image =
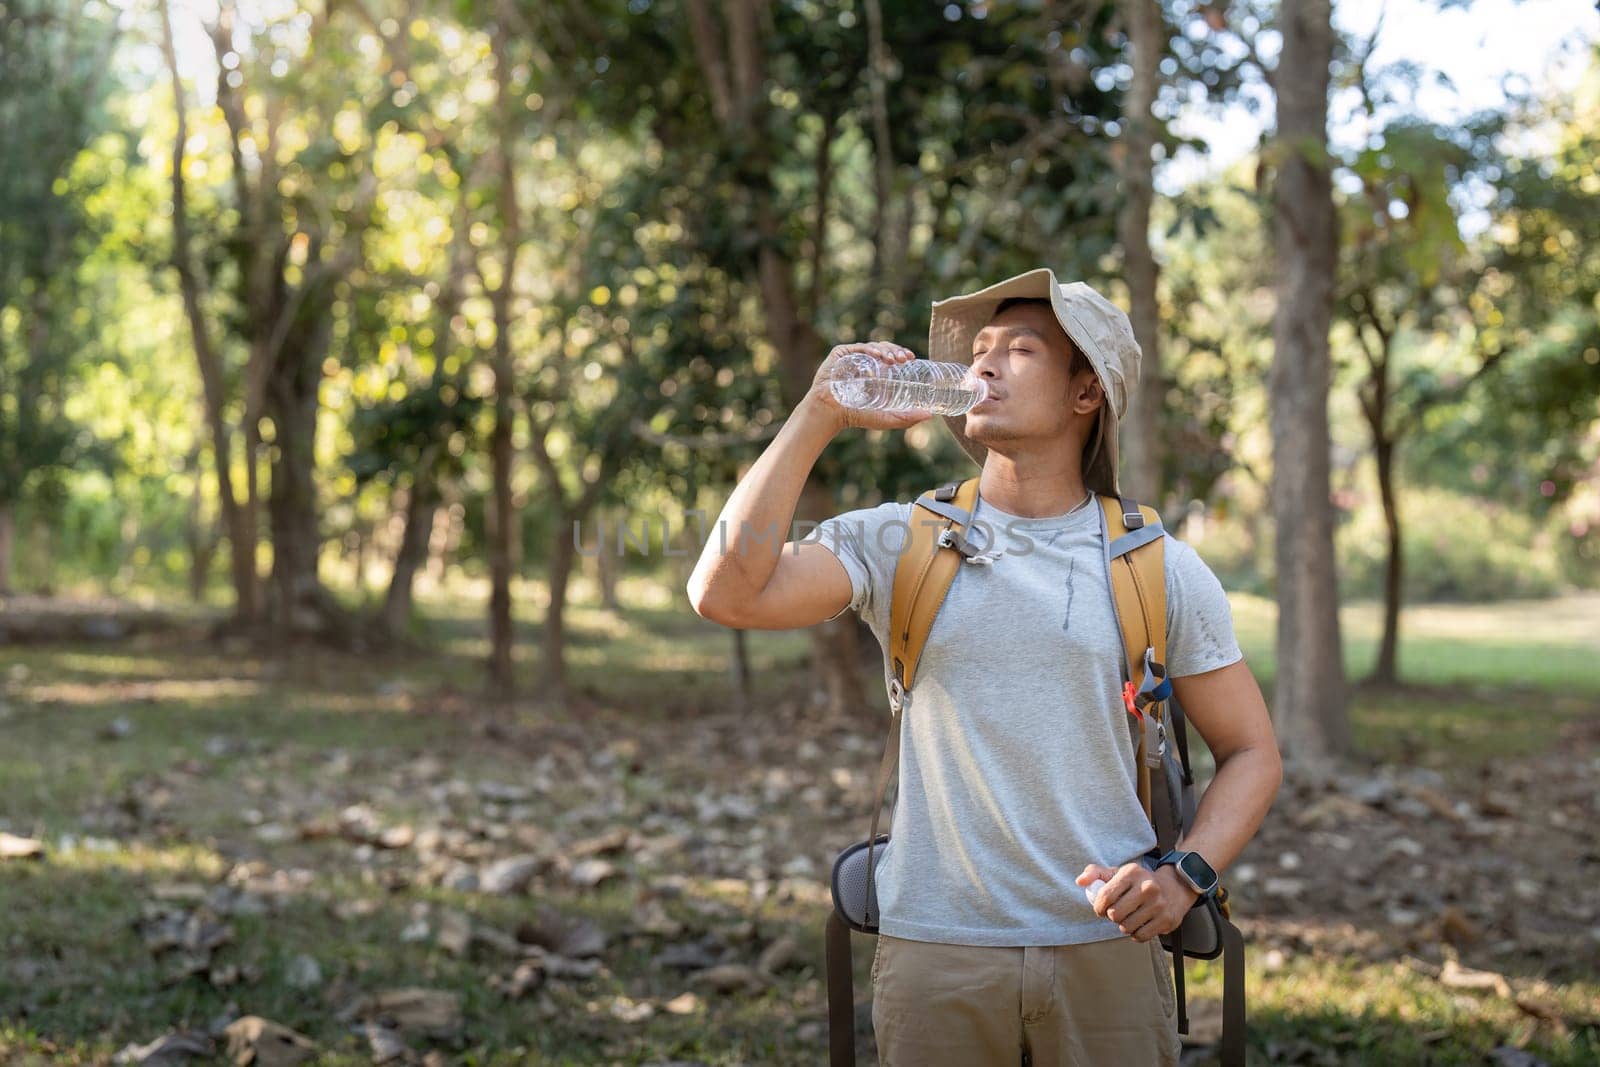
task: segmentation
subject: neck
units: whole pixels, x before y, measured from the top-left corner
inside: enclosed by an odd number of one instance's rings
[[[1088,495],[1081,474],[1081,448],[1074,441],[1070,447],[1049,452],[1019,451],[1007,456],[989,449],[979,482],[979,496],[1004,512],[1025,518],[1054,516],[1067,512],[1084,501]]]

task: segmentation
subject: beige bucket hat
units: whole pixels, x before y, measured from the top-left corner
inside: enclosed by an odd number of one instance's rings
[[[1107,398],[1085,448],[1084,469],[1085,486],[1100,494],[1118,496],[1118,429],[1132,393],[1137,387],[1142,356],[1127,314],[1085,282],[1059,283],[1050,268],[1037,268],[972,293],[935,301],[932,306],[928,359],[972,365],[972,346],[978,332],[987,325],[1000,303],[1012,297],[1049,299],[1062,328],[1092,366]],[[964,416],[944,416],[944,422],[964,450],[982,467],[988,450],[963,434]]]

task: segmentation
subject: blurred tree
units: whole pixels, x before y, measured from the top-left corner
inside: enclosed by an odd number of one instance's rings
[[[1166,390],[1162,372],[1157,262],[1150,242],[1150,222],[1154,191],[1154,152],[1163,128],[1154,111],[1160,80],[1160,65],[1167,52],[1168,32],[1161,4],[1150,0],[1121,0],[1119,21],[1130,45],[1132,76],[1123,106],[1125,134],[1117,149],[1117,161],[1124,192],[1118,219],[1118,237],[1122,252],[1124,278],[1129,291],[1130,317],[1142,354],[1139,384],[1129,402],[1130,413],[1124,424],[1119,480],[1121,490],[1133,499],[1159,506],[1166,498],[1162,479],[1162,419]]]
[[[489,666],[491,688],[502,698],[513,692],[511,580],[513,563],[512,526],[513,404],[515,389],[511,348],[511,312],[521,241],[521,209],[518,202],[516,169],[513,160],[521,140],[517,119],[522,108],[513,96],[509,40],[513,31],[510,0],[496,0],[489,29],[493,64],[496,141],[494,156],[498,199],[496,221],[500,238],[495,265],[499,281],[491,286],[480,263],[478,270],[489,292],[493,308],[492,403],[494,416],[490,440],[492,483],[489,538],[491,588],[489,616],[491,647]]]
[[[1349,734],[1338,612],[1329,470],[1329,333],[1337,259],[1337,235],[1327,134],[1329,77],[1335,42],[1330,0],[1282,0],[1279,24],[1284,44],[1275,72],[1278,118],[1269,156],[1274,168],[1274,217],[1278,294],[1274,333],[1274,359],[1269,383],[1274,465],[1272,505],[1276,529],[1277,669],[1274,708],[1278,732],[1286,755],[1311,765],[1348,752]]]
[[[220,315],[228,335],[245,349],[241,401],[246,491],[240,537],[252,535],[259,492],[258,457],[265,452],[272,471],[267,505],[273,564],[265,608],[274,636],[312,635],[351,638],[350,622],[321,582],[317,566],[323,539],[317,472],[317,446],[321,383],[330,365],[336,318],[360,266],[380,184],[372,166],[378,143],[392,136],[394,116],[410,103],[407,91],[372,78],[346,14],[333,6],[261,13],[261,25],[241,18],[233,0],[221,0],[216,21],[207,27],[218,62],[216,102],[225,122],[232,209],[213,218],[202,235],[187,218],[181,225],[195,241],[217,251],[230,298]]]
[[[436,514],[446,487],[461,481],[468,456],[478,451],[476,427],[483,404],[457,369],[467,363],[462,335],[461,306],[471,258],[466,197],[460,195],[444,278],[428,305],[433,324],[418,331],[431,350],[425,371],[412,362],[396,381],[398,396],[391,399],[391,388],[385,389],[380,400],[360,405],[352,415],[353,450],[348,461],[359,486],[385,480],[400,499],[401,537],[395,552],[390,577],[376,620],[376,636],[389,643],[402,638],[411,620],[415,579],[427,559]],[[381,363],[392,332],[375,323],[372,328],[352,330],[352,342],[357,348],[375,343],[380,352],[357,352],[355,362],[370,367]],[[393,323],[385,294],[375,291],[358,297],[357,304],[378,320]]]
[[[97,0],[25,0],[0,6],[0,138],[6,147],[0,154],[0,593],[9,592],[15,539],[15,505],[38,479],[79,463],[93,447],[92,437],[67,411],[72,375],[95,348],[93,286],[85,285],[80,269],[96,238],[83,203],[93,191],[72,180],[72,163],[106,125],[105,104],[110,91],[109,60],[120,34],[118,15]]]
[[[227,371],[213,330],[208,299],[209,281],[192,245],[185,157],[190,135],[186,94],[180,75],[169,1],[161,0],[162,50],[169,73],[176,125],[171,158],[172,245],[170,259],[178,281],[202,386],[205,415],[210,435],[217,500],[223,526],[229,538],[235,621],[244,626],[254,622],[258,612],[258,578],[256,558],[255,495],[253,478],[248,500],[240,501],[233,482],[234,451],[232,430],[227,411]],[[193,538],[197,558],[205,538],[197,532]],[[246,461],[253,470],[255,460],[247,454]],[[197,516],[200,508],[198,492],[195,507]]]
[[[1485,178],[1474,187],[1473,207],[1488,213],[1486,262],[1469,300],[1472,325],[1466,341],[1475,350],[1507,353],[1499,365],[1456,404],[1437,404],[1425,414],[1426,437],[1420,441],[1413,462],[1430,478],[1469,494],[1490,491],[1517,507],[1539,512],[1561,503],[1590,472],[1596,459],[1588,429],[1594,425],[1600,401],[1600,160],[1600,46],[1575,92],[1517,104],[1508,115],[1504,157],[1490,162]],[[1438,383],[1447,399],[1458,391],[1470,365]]]
[[[1157,217],[1164,221],[1161,317],[1170,358],[1169,398],[1161,426],[1166,439],[1162,483],[1172,500],[1211,501],[1222,515],[1242,510],[1256,545],[1265,545],[1268,534],[1261,505],[1270,493],[1270,437],[1264,389],[1272,357],[1270,341],[1274,297],[1269,195],[1253,186],[1255,161],[1247,157],[1213,180],[1198,182],[1157,205]],[[1269,561],[1260,565],[1262,575],[1270,573]]]
[[[832,338],[895,337],[921,350],[930,299],[1050,261],[1066,275],[1096,276],[1114,242],[1115,187],[1104,139],[1115,112],[1115,65],[1121,46],[1105,32],[1114,4],[1062,5],[1052,12],[882,2],[864,9],[838,2],[770,6],[744,1],[668,0],[576,19],[573,35],[597,34],[587,69],[634,70],[687,56],[651,81],[595,77],[585,99],[609,116],[641,116],[663,153],[661,203],[681,210],[683,236],[692,251],[693,283],[723,317],[702,327],[712,350],[746,354],[724,371],[707,358],[697,370],[722,388],[757,375],[775,378],[780,411],[801,396]],[[919,491],[963,462],[947,441],[925,456],[932,431],[842,437],[821,459],[796,512],[802,523],[836,512],[835,489],[852,502]],[[832,708],[860,706],[856,623],[842,620],[813,629],[814,674]],[[686,415],[700,407],[736,417],[738,408],[677,392]],[[663,481],[677,456],[694,465],[689,448],[664,450]],[[737,420],[702,436],[739,436]]]
[[[1395,90],[1415,89],[1416,72],[1407,65],[1391,71],[1374,71],[1370,59],[1380,33],[1376,30],[1348,67],[1374,135],[1346,164],[1360,183],[1360,191],[1344,197],[1340,277],[1335,305],[1364,361],[1356,393],[1371,440],[1388,542],[1384,584],[1384,624],[1372,681],[1398,682],[1398,645],[1404,569],[1402,525],[1397,487],[1397,454],[1429,409],[1463,392],[1498,363],[1507,350],[1499,345],[1472,352],[1466,375],[1457,374],[1453,352],[1446,350],[1447,368],[1426,359],[1398,363],[1408,336],[1420,348],[1431,334],[1455,335],[1468,319],[1465,296],[1477,287],[1481,265],[1473,261],[1461,236],[1451,194],[1468,182],[1483,182],[1498,153],[1494,145],[1504,123],[1494,114],[1443,127],[1404,115],[1385,123],[1379,112],[1391,113]],[[1455,376],[1450,387],[1443,386],[1441,370]]]

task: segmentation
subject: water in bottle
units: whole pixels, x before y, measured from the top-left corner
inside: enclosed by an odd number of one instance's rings
[[[988,392],[985,380],[971,374],[970,368],[959,363],[917,359],[897,364],[889,364],[870,356],[852,353],[839,358],[831,368],[829,379],[833,395],[842,405],[856,409],[901,412],[921,409],[942,415],[962,415],[986,398]]]

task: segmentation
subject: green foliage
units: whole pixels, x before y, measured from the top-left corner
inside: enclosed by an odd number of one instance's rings
[[[189,206],[207,318],[221,344],[228,421],[242,437],[252,355],[285,338],[304,356],[296,380],[319,404],[314,500],[324,537],[384,541],[399,490],[430,484],[460,517],[464,563],[483,551],[490,299],[502,269],[499,151],[512,153],[523,233],[511,313],[522,566],[536,566],[562,531],[547,507],[555,481],[572,496],[613,453],[599,503],[681,523],[685,509],[714,506],[783,420],[786,406],[759,253],[778,251],[820,361],[832,343],[878,337],[924,348],[930,302],[1042,263],[1118,291],[1114,225],[1125,52],[1113,5],[950,5],[883,0],[889,208],[910,212],[902,263],[877,267],[879,153],[866,13],[856,0],[803,0],[773,5],[760,31],[768,81],[749,127],[729,132],[716,113],[684,0],[371,6],[238,11],[219,107],[210,107],[211,73],[189,56]],[[1554,563],[1527,579],[1475,550],[1419,544],[1408,568],[1418,596],[1478,596],[1582,578],[1600,565],[1600,311],[1596,87],[1441,128],[1406,113],[1421,70],[1396,68],[1371,81],[1375,136],[1343,165],[1341,375],[1332,398],[1342,483],[1368,467],[1352,382],[1365,372],[1351,323],[1370,309],[1394,330],[1392,417],[1406,429],[1398,473],[1406,515],[1425,514],[1410,486],[1435,486],[1448,502],[1493,499],[1520,516],[1496,537],[1533,537]],[[180,579],[190,547],[214,541],[217,506],[190,342],[171,278],[167,172],[174,121],[166,86],[123,60],[90,62],[114,38],[115,20],[82,18],[69,46],[61,21],[104,12],[97,0],[29,0],[0,14],[0,115],[9,139],[0,174],[0,500],[20,495],[19,563],[41,582],[130,588]],[[1165,481],[1172,499],[1232,508],[1231,521],[1213,524],[1230,582],[1267,591],[1270,530],[1257,530],[1272,469],[1265,408],[1274,272],[1254,158],[1156,203],[1156,254],[1162,265]],[[1244,43],[1271,21],[1266,0],[1172,4],[1165,95],[1196,89],[1212,101],[1247,100],[1262,76]],[[904,434],[845,433],[824,454],[816,473],[844,508],[912,494],[970,465],[936,424]],[[1348,593],[1372,592],[1375,516],[1362,509],[1349,524]],[[511,18],[509,112],[496,111],[489,32]],[[554,475],[532,461],[532,427],[547,428]],[[1374,74],[1346,55],[1341,85]],[[257,189],[269,141],[275,174]]]
[[[1405,561],[1403,580],[1405,601],[1476,601],[1547,596],[1560,592],[1565,581],[1554,543],[1559,533],[1544,526],[1533,516],[1510,505],[1433,488],[1408,490],[1402,501],[1402,532]],[[1336,534],[1341,590],[1345,595],[1375,597],[1382,593],[1387,540],[1380,509],[1372,505],[1357,510]]]
[[[0,6],[0,141],[6,148],[0,155],[0,505],[16,502],[41,473],[97,459],[104,455],[67,407],[77,366],[97,345],[94,314],[99,294],[81,270],[95,240],[84,205],[97,189],[72,167],[75,159],[103,127],[105,99],[114,86],[105,69],[118,34],[116,16],[96,0],[37,0]]]
[[[1536,154],[1506,158],[1496,165],[1487,261],[1471,303],[1476,344],[1507,355],[1495,372],[1458,405],[1429,411],[1426,438],[1420,442],[1415,462],[1439,481],[1477,492],[1486,487],[1525,506],[1542,508],[1568,500],[1575,492],[1592,494],[1600,451],[1590,430],[1600,412],[1600,209],[1600,48],[1595,48],[1588,75],[1572,96],[1527,104],[1511,117],[1510,129],[1518,138],[1543,146]]]

